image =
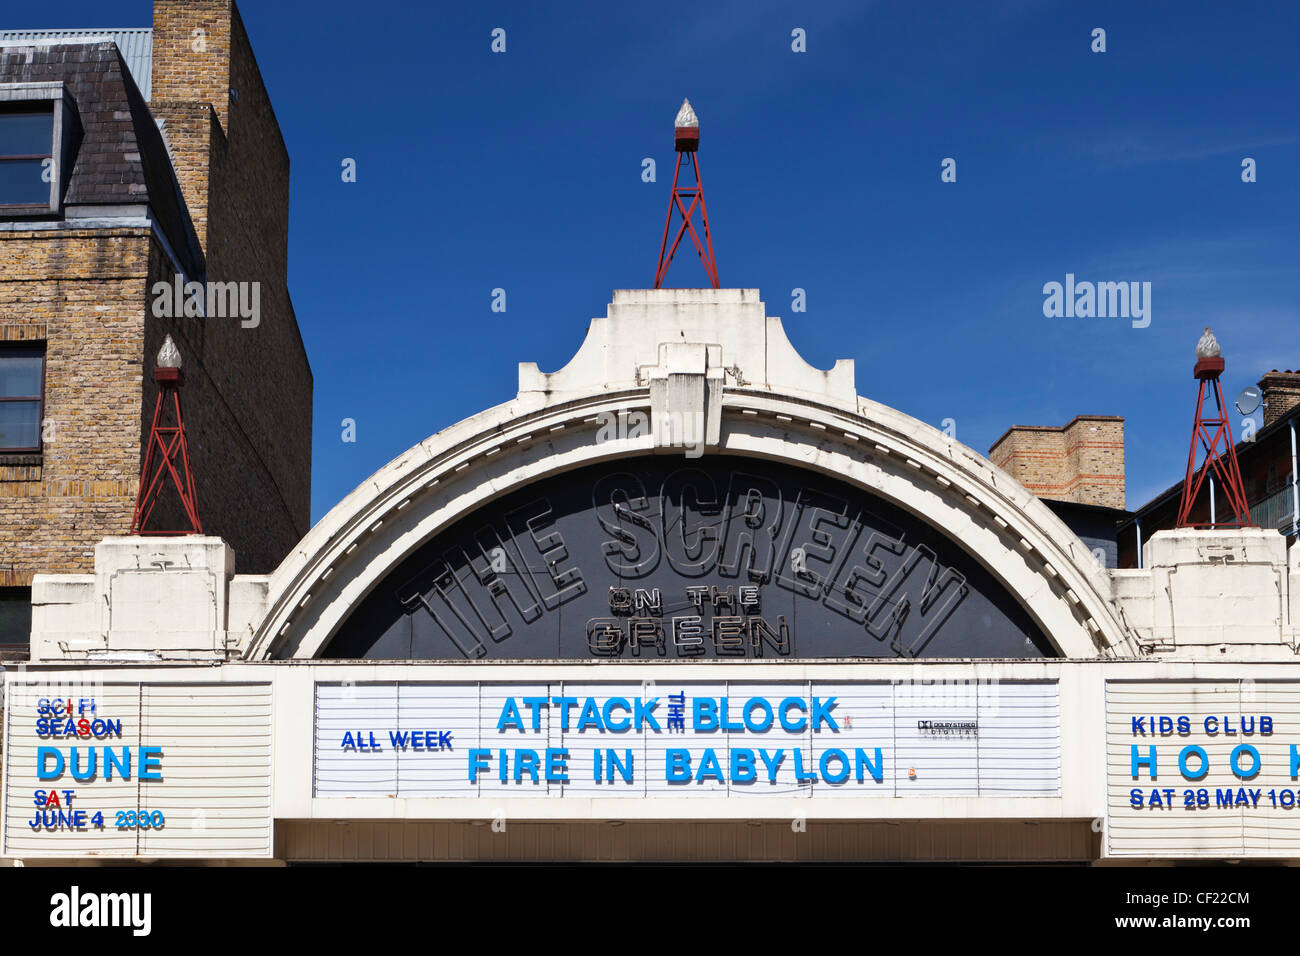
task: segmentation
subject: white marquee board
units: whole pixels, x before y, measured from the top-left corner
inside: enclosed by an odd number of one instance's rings
[[[964,682],[952,686],[874,681],[569,682],[464,682],[317,683],[313,795],[320,797],[462,797],[726,796],[1053,797],[1061,791],[1060,704],[1055,681]],[[682,721],[670,730],[669,718],[679,706]]]
[[[1300,680],[1198,680],[1106,681],[1108,809],[1106,851],[1112,857],[1207,857],[1216,858],[1297,857],[1300,853]]]
[[[19,858],[65,857],[206,858],[270,857],[272,853],[271,783],[272,691],[270,683],[143,683],[27,681],[11,680],[6,686],[5,723],[3,856]]]

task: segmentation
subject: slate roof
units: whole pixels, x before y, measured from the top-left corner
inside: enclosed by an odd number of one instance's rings
[[[0,46],[27,45],[45,45],[64,42],[86,42],[110,40],[117,45],[133,78],[147,102],[151,97],[151,88],[153,33],[151,28],[109,28],[105,29],[48,29],[0,30]]]
[[[82,135],[72,163],[64,200],[65,206],[128,205],[148,204],[168,241],[189,277],[201,277],[205,270],[197,238],[172,167],[167,147],[144,99],[114,42],[108,40],[84,43],[54,43],[29,46],[0,46],[0,83],[62,81],[75,104]]]

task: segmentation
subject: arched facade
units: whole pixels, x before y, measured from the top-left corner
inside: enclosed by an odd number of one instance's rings
[[[851,363],[840,363],[830,373],[813,370],[794,354],[777,319],[764,315],[755,294],[740,290],[663,291],[617,294],[608,318],[594,320],[586,342],[569,367],[549,377],[522,366],[520,397],[438,433],[396,459],[361,485],[317,525],[270,578],[266,615],[248,646],[247,660],[320,657],[350,614],[389,572],[443,530],[503,497],[554,476],[606,462],[634,468],[640,456],[698,454],[766,461],[849,484],[938,529],[1016,599],[1060,657],[1128,656],[1133,650],[1111,601],[1109,578],[1079,539],[1035,497],[982,456],[916,419],[853,393]],[[702,425],[694,446],[674,424],[695,415]]]

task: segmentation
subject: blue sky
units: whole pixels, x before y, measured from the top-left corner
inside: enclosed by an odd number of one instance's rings
[[[1223,343],[1230,397],[1271,368],[1300,368],[1300,100],[1295,62],[1300,4],[1168,2],[817,3],[532,3],[249,2],[240,4],[292,158],[290,288],[315,377],[313,521],[384,463],[437,430],[515,395],[520,360],[555,370],[577,350],[590,317],[604,313],[612,289],[651,285],[671,180],[673,115],[688,95],[702,120],[701,163],[722,286],[758,288],[807,361],[826,369],[839,357],[855,359],[858,392],[936,425],[952,417],[958,439],[982,452],[1011,424],[1063,424],[1078,412],[1125,415],[1130,508],[1181,478],[1192,418],[1194,344],[1207,323]],[[1124,318],[1045,318],[1042,286],[1069,273],[1081,280],[1152,282],[1151,326],[1137,330]],[[6,2],[8,28],[148,26],[150,2]],[[691,252],[678,257],[666,285],[706,284]],[[657,160],[658,183],[641,182],[642,158]],[[358,182],[341,182],[343,158],[357,159]],[[1242,158],[1256,159],[1258,182],[1241,182]],[[957,182],[940,182],[943,158],[957,160]],[[791,313],[793,288],[806,289],[807,312]],[[506,30],[506,53],[491,53],[491,30]],[[1106,53],[1090,51],[1094,27],[1106,29]],[[506,313],[490,311],[495,287],[507,290]],[[342,419],[356,419],[357,442],[342,442]],[[793,29],[806,30],[806,53],[791,51]]]

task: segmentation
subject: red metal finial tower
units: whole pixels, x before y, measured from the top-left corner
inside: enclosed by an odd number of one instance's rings
[[[713,288],[720,288],[697,160],[699,137],[698,120],[688,100],[684,100],[675,121],[675,144],[677,159],[670,201],[654,284],[655,290],[660,288],[683,235],[688,233],[695,247]],[[682,219],[670,248],[668,241],[674,210],[680,213]],[[694,179],[694,185],[679,184],[684,161],[688,164]],[[698,205],[704,237],[702,242],[692,222],[692,217]],[[688,207],[684,201],[688,197],[691,201]]]
[[[198,513],[194,479],[191,470],[179,392],[183,384],[180,353],[169,334],[158,355],[153,377],[159,388],[142,471],[130,534],[142,535],[168,479],[177,491],[190,526],[189,530],[155,530],[147,533],[159,535],[203,534]],[[175,425],[165,425],[168,408],[174,411]]]
[[[1193,375],[1199,382],[1195,417],[1186,472],[1176,527],[1251,526],[1250,516],[1236,454],[1226,407],[1219,380],[1225,366],[1217,340],[1207,325],[1197,347],[1197,360]],[[1213,512],[1209,524],[1193,524],[1190,520],[1192,510],[1202,485],[1211,469],[1222,488],[1234,517],[1232,521],[1216,521]],[[1212,417],[1205,417],[1204,406],[1207,387],[1216,406]],[[1205,450],[1206,458],[1199,472],[1195,469],[1199,445]],[[1218,447],[1222,439],[1223,451]]]

